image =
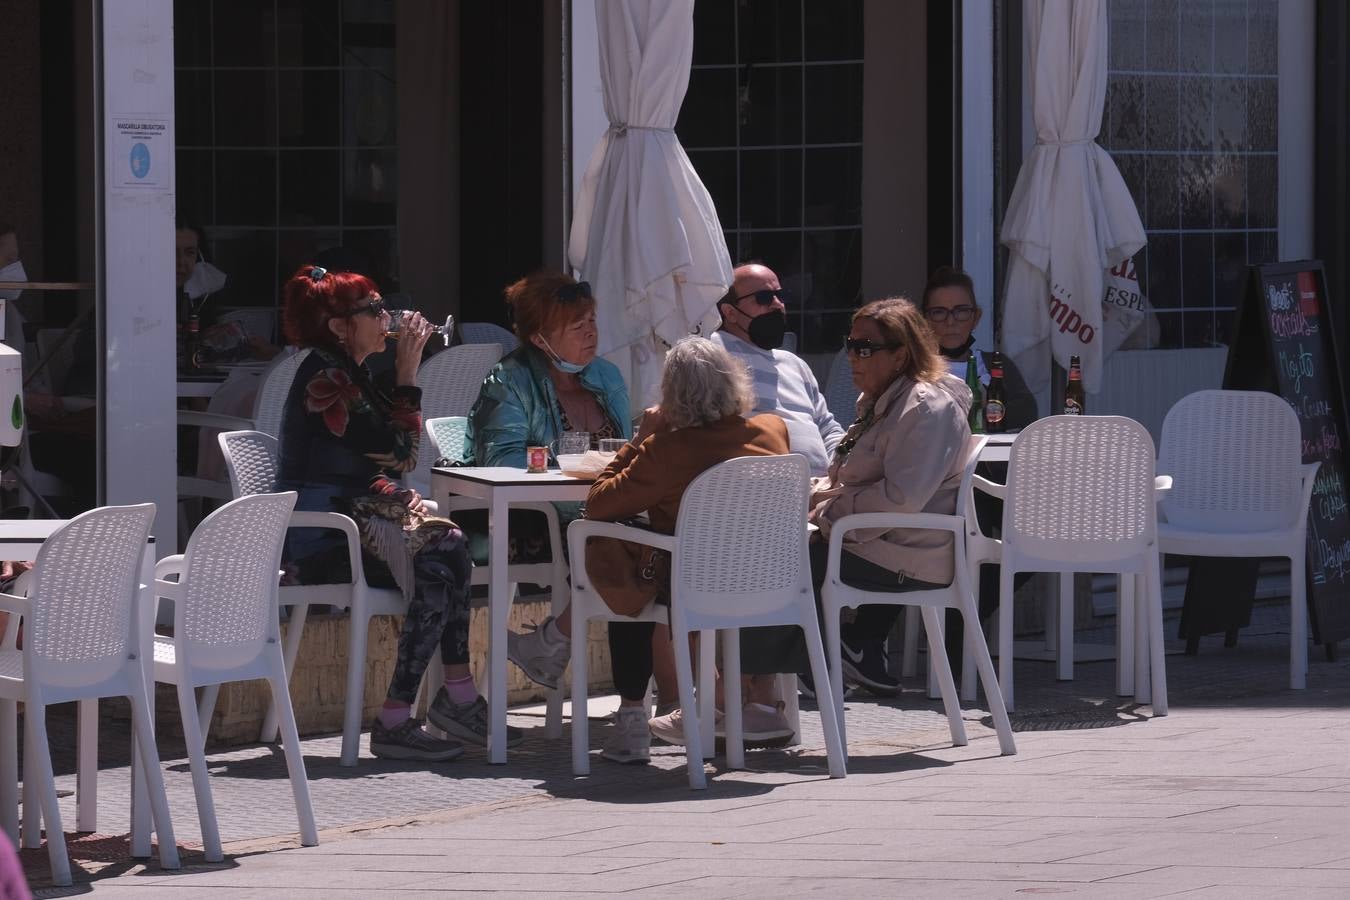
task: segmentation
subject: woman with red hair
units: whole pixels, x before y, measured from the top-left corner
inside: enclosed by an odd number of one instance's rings
[[[396,348],[392,386],[376,384],[364,362],[372,354],[384,351],[390,316],[375,284],[366,276],[305,266],[285,286],[284,324],[288,341],[312,351],[296,373],[281,427],[279,490],[298,491],[297,509],[341,512],[355,519],[362,533],[363,563],[368,584],[399,587],[410,601],[398,643],[398,656],[387,698],[371,731],[371,752],[384,758],[444,761],[462,753],[460,743],[431,736],[409,712],[431,655],[439,648],[447,677],[428,711],[428,720],[451,736],[483,746],[487,730],[487,708],[472,679],[468,663],[470,560],[463,532],[451,521],[431,517],[418,492],[402,488],[397,480],[416,467],[421,431],[420,390],[416,385],[417,366],[433,327],[416,312],[405,319]],[[292,531],[287,556],[302,584],[351,580],[345,540],[333,530],[298,529]]]

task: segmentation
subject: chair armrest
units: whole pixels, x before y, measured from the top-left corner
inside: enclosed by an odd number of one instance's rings
[[[255,424],[253,420],[224,414],[193,410],[177,410],[177,424],[182,425],[189,425],[219,429],[223,431],[244,430],[255,430]]]
[[[1154,482],[1154,487],[1155,495],[1161,495],[1170,491],[1173,485],[1173,478],[1169,475],[1156,475]]]
[[[584,559],[584,546],[587,539],[594,537],[611,537],[658,548],[673,553],[677,544],[675,536],[617,523],[580,519],[572,522],[568,528],[567,538],[573,555],[572,560]],[[576,554],[581,552],[580,558]]]
[[[1321,466],[1321,462],[1301,463],[1302,495],[1302,514],[1300,521],[1306,519],[1317,474]]]
[[[290,527],[320,528],[342,531],[346,538],[351,569],[354,584],[361,584],[364,578],[360,534],[355,521],[348,516],[336,512],[314,511],[297,511],[292,513]]]
[[[156,580],[160,580],[171,574],[176,574],[181,575],[185,567],[185,554],[176,554],[165,557],[157,562],[154,571],[154,576]]]
[[[960,516],[929,513],[862,513],[845,516],[830,524],[830,530],[826,582],[838,582],[839,568],[844,536],[849,532],[866,529],[920,529],[949,531],[958,548],[964,547],[966,519]],[[958,561],[964,558],[964,552],[960,552]]]
[[[28,598],[6,593],[0,593],[0,610],[9,613],[20,616],[27,616],[31,614],[31,603]]]
[[[1006,499],[1007,485],[992,481],[974,473],[972,476],[972,484],[973,488],[991,496],[1001,499]]]
[[[173,582],[157,577],[154,582],[155,597],[159,598],[170,599],[176,602],[185,600],[184,590],[185,586],[182,582]]]

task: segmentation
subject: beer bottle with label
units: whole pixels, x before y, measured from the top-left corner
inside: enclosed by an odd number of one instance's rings
[[[969,415],[969,426],[972,434],[981,434],[985,432],[984,403],[984,389],[980,379],[974,349],[968,359],[966,378],[966,382],[972,397]]]
[[[1070,368],[1064,397],[1063,414],[1068,415],[1086,415],[1080,358],[1076,355],[1072,355],[1070,362]]]
[[[991,354],[989,366],[990,380],[986,393],[984,409],[985,426],[988,433],[1002,433],[1006,427],[1005,421],[1006,409],[1004,401],[1003,374],[1003,363],[1001,355],[997,350]]]

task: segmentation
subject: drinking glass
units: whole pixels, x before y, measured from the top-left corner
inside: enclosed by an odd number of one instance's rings
[[[599,440],[599,449],[602,453],[615,454],[627,443],[627,440],[620,438],[604,438]]]
[[[389,323],[386,329],[386,338],[398,340],[402,331],[403,325],[407,317],[411,315],[413,311],[393,309],[389,311]],[[448,347],[452,339],[454,328],[454,316],[447,316],[444,326],[433,326],[433,334],[439,334],[444,345]]]
[[[582,431],[570,431],[562,434],[557,441],[557,452],[558,456],[567,455],[580,455],[586,453],[590,448],[590,433]]]

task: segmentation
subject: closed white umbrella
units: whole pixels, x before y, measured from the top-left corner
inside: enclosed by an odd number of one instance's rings
[[[1143,247],[1147,240],[1136,207],[1112,158],[1094,142],[1101,126],[1107,80],[1107,5],[1105,0],[1026,0],[1024,10],[1030,65],[1030,83],[1037,139],[1019,174],[1003,224],[1002,241],[1012,252],[1004,299],[1003,346],[1035,390],[1048,379],[1050,353],[1065,368],[1071,355],[1081,355],[1085,390],[1099,390],[1103,355],[1102,301],[1104,272]]]
[[[732,268],[720,222],[711,199],[675,135],[674,128],[688,84],[693,44],[693,0],[596,0],[602,100],[610,126],[598,142],[578,191],[569,242],[569,261],[591,285],[598,302],[599,353],[620,367],[628,383],[634,412],[656,400],[665,348],[695,330],[709,334],[720,322],[714,306],[732,282]]]

